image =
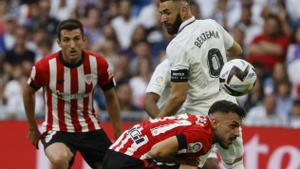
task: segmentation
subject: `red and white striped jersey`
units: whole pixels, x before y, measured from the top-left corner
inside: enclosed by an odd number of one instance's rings
[[[114,85],[113,77],[109,66],[106,60],[100,55],[87,51],[83,51],[83,56],[80,62],[75,65],[70,65],[64,61],[61,52],[54,53],[43,58],[33,66],[30,78],[28,80],[28,84],[35,89],[43,88],[45,103],[46,103],[45,110],[46,116],[43,125],[43,131],[55,130],[55,131],[78,132],[83,132],[92,131],[100,128],[99,122],[93,106],[93,89],[98,83],[102,89],[105,90],[111,89]]]
[[[146,120],[139,124],[135,125],[130,129],[124,132],[110,148],[112,150],[143,160],[150,158],[148,153],[155,144],[170,137],[175,136],[183,135],[185,140],[182,142],[188,144],[178,151],[178,154],[183,154],[190,157],[198,157],[208,152],[212,145],[212,130],[211,125],[208,118],[204,116],[200,116],[191,114],[180,114],[180,115],[161,118],[162,119]]]

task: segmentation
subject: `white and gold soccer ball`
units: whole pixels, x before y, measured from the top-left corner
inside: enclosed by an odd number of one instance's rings
[[[254,68],[250,63],[244,60],[240,59],[233,59],[224,64],[219,77],[221,88],[223,89],[229,94],[233,96],[241,96],[247,94],[251,91],[255,84],[257,76]]]

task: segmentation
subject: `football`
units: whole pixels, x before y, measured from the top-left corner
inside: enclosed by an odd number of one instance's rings
[[[229,94],[233,96],[240,96],[248,94],[254,86],[256,81],[257,75],[256,75],[254,67],[248,62],[244,60],[240,59],[233,59],[224,64],[223,68],[221,70],[219,78],[221,87],[223,89]]]

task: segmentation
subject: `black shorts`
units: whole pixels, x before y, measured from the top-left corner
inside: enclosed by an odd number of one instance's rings
[[[80,133],[75,133],[56,131],[48,131],[41,140],[43,144],[45,149],[50,145],[54,143],[60,142],[65,144],[71,151],[74,155],[71,161],[70,162],[70,166],[72,165],[76,152],[79,151],[86,162],[93,168],[95,168],[95,164],[102,163],[105,154],[107,150],[111,144],[111,142],[104,131],[102,130],[95,130],[95,131]]]
[[[103,163],[103,169],[149,169],[153,168],[158,169],[178,169],[179,167],[179,165],[178,164],[169,166],[170,165],[165,165],[163,164],[157,165],[156,162],[152,161],[153,160],[143,161],[142,160],[123,154],[112,150],[108,150],[104,158]],[[150,167],[145,167],[145,165],[146,164]]]

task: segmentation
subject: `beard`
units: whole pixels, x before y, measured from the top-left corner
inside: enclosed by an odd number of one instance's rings
[[[164,24],[167,31],[170,35],[174,35],[174,34],[178,33],[179,28],[182,22],[182,19],[181,19],[179,14],[177,14],[176,19],[174,22],[174,23],[171,24],[167,23]]]
[[[221,135],[215,134],[214,137],[216,142],[219,143],[220,146],[225,149],[228,149],[229,145],[225,145],[224,142],[225,142],[225,138],[220,136]]]

